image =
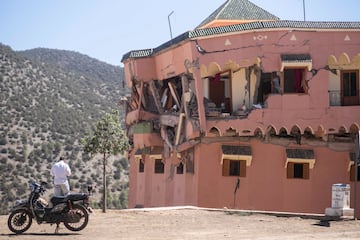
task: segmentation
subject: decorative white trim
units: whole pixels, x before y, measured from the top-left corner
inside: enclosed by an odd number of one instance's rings
[[[284,68],[307,68],[308,71],[311,71],[312,67],[312,61],[306,62],[302,62],[292,61],[286,62],[282,61],[281,66],[281,67],[280,71],[283,72],[284,70]]]
[[[256,35],[258,36],[254,36],[253,39],[254,40],[260,40],[258,41],[266,40],[267,39],[267,35]]]
[[[225,159],[234,160],[242,160],[246,161],[246,166],[251,166],[252,156],[250,155],[240,155],[226,154],[222,154],[221,161],[221,165],[223,164],[223,160]]]
[[[286,160],[285,167],[286,169],[289,162],[296,163],[309,163],[309,168],[312,169],[314,168],[315,163],[315,159],[311,159],[295,158],[287,158]]]
[[[228,39],[226,39],[225,42],[225,46],[231,46],[232,44],[230,40]]]
[[[140,161],[142,159],[142,155],[134,155],[136,161]]]
[[[352,166],[354,166],[354,161],[352,161],[350,160],[348,164],[348,166],[347,171],[350,172]]]
[[[149,155],[151,160],[160,159],[162,159],[162,155],[160,154],[155,154],[153,155]]]

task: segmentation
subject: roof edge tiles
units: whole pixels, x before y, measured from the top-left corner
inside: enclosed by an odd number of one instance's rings
[[[150,49],[134,50],[129,52],[124,55],[121,61],[123,62],[128,59],[133,58],[141,58],[148,57],[170,47],[188,39],[194,39],[203,37],[214,36],[229,33],[240,32],[252,30],[263,29],[279,29],[283,28],[298,29],[317,29],[321,30],[332,29],[356,29],[360,31],[360,22],[316,22],[282,20],[278,21],[253,22],[209,28],[197,29],[190,31],[184,33],[173,39],[166,42],[159,46],[154,49]]]
[[[154,50],[155,49],[140,49],[142,50],[137,50],[129,51],[128,53],[124,54],[122,60],[121,60],[122,62],[127,59],[132,58],[138,58],[147,57],[151,55],[152,55],[152,54]]]
[[[307,62],[312,60],[310,54],[281,54],[281,61],[286,62],[295,62],[293,61],[300,62]]]

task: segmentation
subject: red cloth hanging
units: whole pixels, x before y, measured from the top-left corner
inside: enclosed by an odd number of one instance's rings
[[[304,93],[304,90],[302,86],[303,70],[301,69],[295,69],[294,72],[294,89],[296,93]]]
[[[220,82],[221,78],[221,77],[220,73],[216,73],[218,74],[215,74],[215,76],[212,80],[214,81],[214,83]]]

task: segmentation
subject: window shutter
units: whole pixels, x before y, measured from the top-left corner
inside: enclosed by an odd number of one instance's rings
[[[292,162],[288,162],[287,169],[287,178],[293,178],[294,176],[294,163]]]
[[[242,160],[240,160],[240,177],[246,177],[246,161]]]
[[[309,179],[309,171],[310,167],[309,169],[309,163],[304,163],[303,166],[303,178],[305,179]]]
[[[351,165],[350,172],[350,181],[355,181],[355,169],[354,165]]]
[[[222,174],[224,176],[229,176],[230,168],[230,160],[226,159],[224,159],[223,162],[223,167],[222,171],[223,169]]]

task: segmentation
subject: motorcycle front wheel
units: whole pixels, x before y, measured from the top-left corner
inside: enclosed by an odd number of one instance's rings
[[[84,206],[75,204],[68,212],[68,217],[67,221],[64,222],[65,227],[69,230],[72,231],[80,231],[86,227],[88,223],[89,217],[89,215],[87,211]]]
[[[25,209],[18,209],[10,213],[8,220],[8,227],[10,230],[11,231],[17,234],[21,234],[28,230],[30,227],[32,223],[32,218],[29,212]]]

